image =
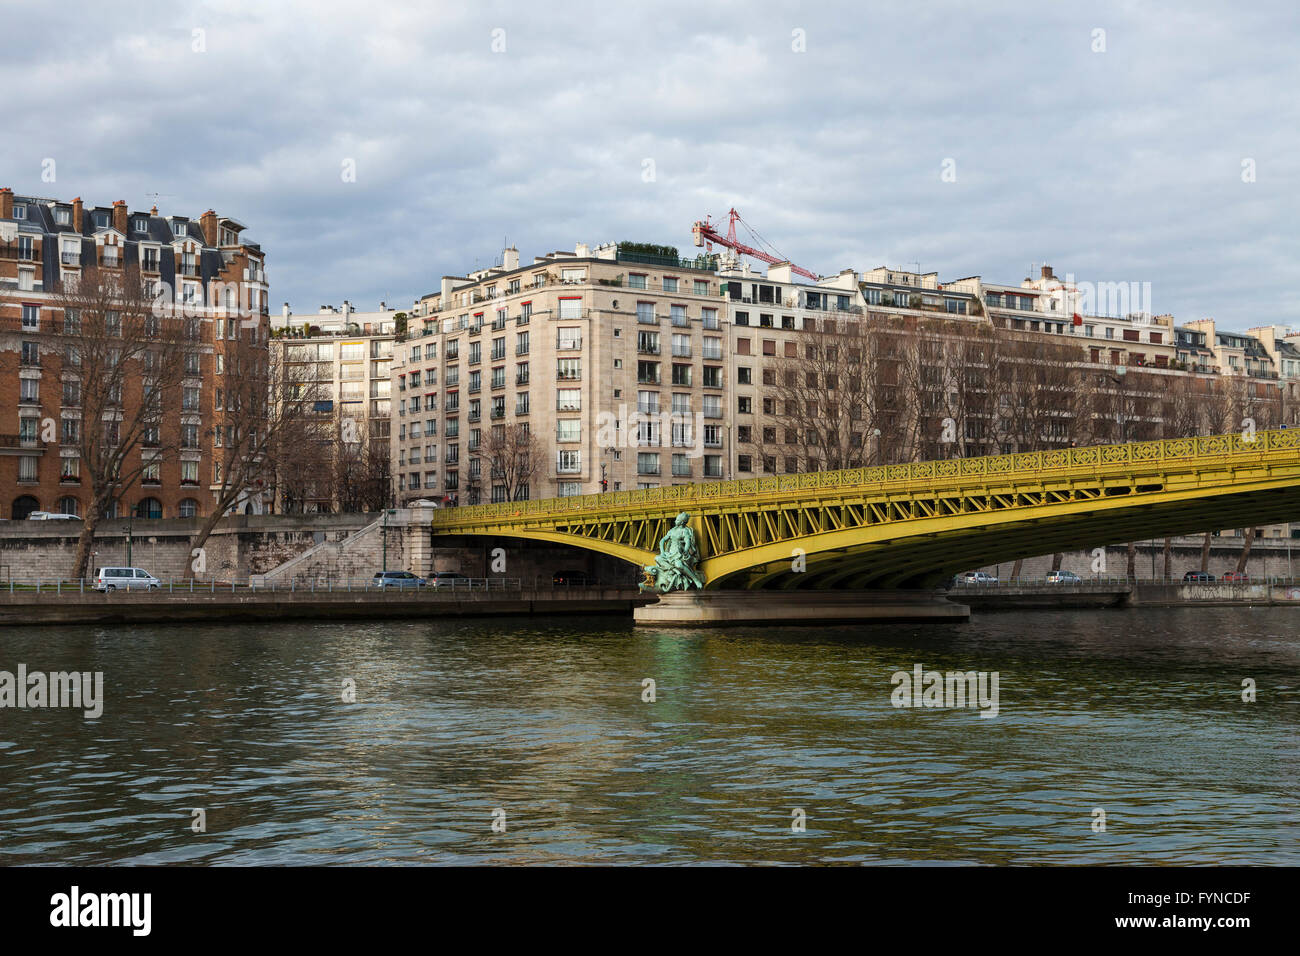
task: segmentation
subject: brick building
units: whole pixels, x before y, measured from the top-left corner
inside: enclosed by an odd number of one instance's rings
[[[192,318],[177,406],[163,409],[159,427],[177,440],[141,443],[141,477],[124,490],[112,511],[144,517],[183,517],[207,514],[213,506],[213,489],[219,485],[212,450],[228,417],[222,357],[226,342],[241,337],[264,351],[268,337],[267,290],[262,249],[241,239],[243,224],[209,210],[196,219],[129,210],[124,200],[105,207],[14,194],[8,187],[0,189],[0,518],[24,518],[37,509],[84,515],[89,497],[81,465],[79,381],[66,353],[67,327],[57,296],[64,280],[76,281],[85,270],[136,270],[160,308],[175,306]],[[259,512],[261,499],[255,493],[240,502],[240,511]],[[129,404],[140,389],[127,388],[125,401]]]

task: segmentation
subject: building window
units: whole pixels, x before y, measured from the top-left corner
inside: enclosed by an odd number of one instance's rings
[[[581,410],[581,389],[559,389],[557,392],[557,410],[562,411],[577,411]]]
[[[557,497],[572,497],[580,495],[580,483],[576,481],[561,481],[557,483]]]
[[[559,301],[559,319],[577,319],[582,317],[582,302],[581,298],[561,298]]]
[[[581,450],[576,450],[562,449],[557,454],[557,471],[560,473],[578,473],[581,469]]]
[[[637,468],[638,474],[645,475],[656,475],[660,474],[659,454],[655,453],[639,452],[637,458]]]

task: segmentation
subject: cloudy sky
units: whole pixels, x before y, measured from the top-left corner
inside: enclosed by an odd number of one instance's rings
[[[57,3],[0,0],[8,52],[0,68],[11,106],[0,146],[0,182],[21,193],[147,208],[156,192],[161,212],[197,215],[209,207],[245,222],[267,252],[272,301],[306,313],[325,303],[408,305],[441,277],[492,263],[506,238],[528,259],[581,241],[640,240],[691,247],[691,222],[736,207],[780,253],[818,273],[889,265],[1015,284],[1043,261],[1082,280],[1152,283],[1153,307],[1184,320],[1211,315],[1230,329],[1265,323],[1299,324],[1300,116],[1300,8],[1292,2],[945,3],[602,2],[389,4],[385,2]]]

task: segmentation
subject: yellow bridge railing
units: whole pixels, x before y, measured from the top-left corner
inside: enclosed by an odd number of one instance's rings
[[[466,506],[433,515],[432,526],[495,518],[601,511],[640,506],[680,505],[741,496],[953,478],[992,476],[1022,477],[1077,468],[1148,464],[1156,465],[1185,460],[1223,458],[1291,449],[1300,452],[1300,428],[1171,439],[968,458],[960,458],[683,485],[556,498]]]

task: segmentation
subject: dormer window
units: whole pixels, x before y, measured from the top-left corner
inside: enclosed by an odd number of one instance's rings
[[[142,218],[136,220],[134,224],[134,231],[137,233],[148,233],[148,220]]]
[[[70,222],[70,210],[63,208],[55,208],[54,213],[54,219],[57,225],[68,225]]]
[[[13,218],[17,220],[25,220],[27,217],[27,209],[25,204],[15,204],[13,208]]]
[[[94,214],[94,223],[97,228],[108,228],[109,224],[109,213],[105,211],[96,211]]]
[[[187,230],[187,224],[183,222],[177,222],[175,225],[175,235],[179,237],[183,237],[188,235]]]

